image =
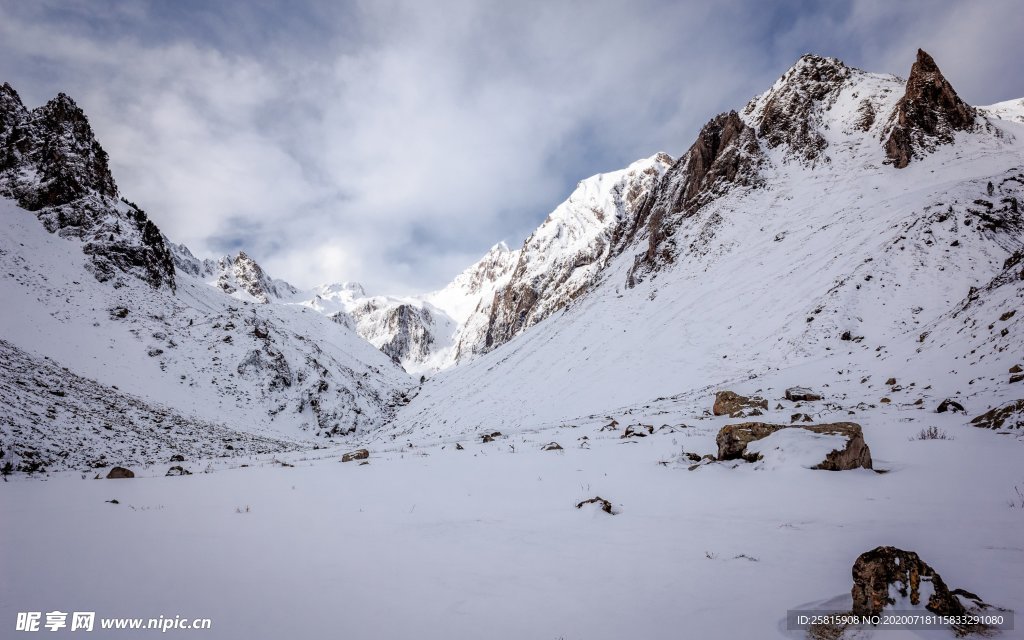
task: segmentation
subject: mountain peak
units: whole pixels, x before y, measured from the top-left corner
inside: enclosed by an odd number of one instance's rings
[[[174,289],[174,261],[161,233],[144,211],[126,200],[118,201],[119,192],[108,164],[108,157],[96,138],[85,114],[66,93],[60,93],[44,105],[28,111],[11,85],[5,82],[0,89],[0,195],[15,199],[21,207],[33,211],[50,232],[60,232],[62,236],[77,238],[83,242],[83,251],[90,256],[92,273],[101,281],[115,280],[118,271],[135,275],[155,287],[166,285]]]
[[[898,168],[905,168],[912,159],[933,151],[939,145],[952,143],[956,131],[968,131],[974,128],[975,110],[961,100],[932,57],[922,49],[918,49],[917,55],[906,84],[906,90],[890,118],[891,128],[884,144],[888,161]]]
[[[933,57],[922,49],[918,48],[916,56],[915,66],[919,72],[936,73],[941,73]],[[914,69],[912,67],[912,74]]]
[[[836,100],[855,71],[837,59],[804,53],[775,83],[768,91],[751,101],[744,110],[744,116],[771,149],[784,144],[787,148],[787,155],[805,163],[814,164],[819,160],[827,162],[829,158],[823,153],[828,143],[819,130],[822,109],[827,110]]]

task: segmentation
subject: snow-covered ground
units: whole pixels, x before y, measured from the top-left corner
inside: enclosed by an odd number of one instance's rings
[[[618,416],[619,430],[601,430],[608,420],[499,437],[487,444],[465,438],[459,451],[452,440],[371,446],[370,464],[340,463],[340,451],[277,455],[296,466],[286,468],[265,458],[233,461],[251,466],[202,474],[206,461],[185,461],[195,476],[162,478],[168,463],[141,469],[136,480],[83,480],[75,473],[41,480],[18,478],[0,487],[0,565],[0,618],[6,627],[18,611],[96,611],[99,617],[211,617],[213,632],[177,632],[227,638],[333,637],[362,638],[763,638],[780,637],[785,611],[850,593],[850,567],[859,553],[883,544],[916,550],[950,585],[965,588],[1000,606],[1024,610],[1024,512],[1013,486],[1024,488],[1021,446],[1010,438],[965,425],[963,416],[893,406],[860,419],[879,471],[826,472],[793,467],[761,472],[749,463],[711,464],[689,471],[679,452],[714,453],[714,434],[726,418],[696,420],[661,406]],[[617,516],[574,505],[597,494],[614,503]],[[884,632],[878,638],[951,638],[948,632]],[[620,437],[633,422],[655,425],[655,434],[641,439]],[[950,440],[911,440],[926,424],[940,427]],[[541,451],[542,444],[559,441],[564,451]],[[90,637],[128,637],[124,632],[96,633]],[[1024,637],[1024,629],[1001,637]]]

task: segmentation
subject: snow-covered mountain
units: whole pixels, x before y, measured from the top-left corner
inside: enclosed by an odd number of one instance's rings
[[[413,380],[349,328],[299,306],[253,304],[296,293],[288,284],[270,279],[243,253],[218,262],[197,260],[183,248],[172,245],[139,207],[120,197],[105,156],[82,111],[65,94],[29,112],[9,84],[0,88],[0,213],[5,229],[0,236],[0,328],[4,365],[0,369],[0,440],[3,459],[20,471],[99,467],[115,463],[143,464],[172,455],[215,457],[312,448],[335,437],[375,426],[389,418]]]
[[[203,280],[237,299],[261,303],[289,300],[300,292],[297,288],[282,280],[270,278],[259,265],[243,251],[214,260],[209,259],[199,260],[183,245],[172,245],[171,249],[176,269]]]
[[[285,303],[305,306],[325,314],[340,323],[353,328],[364,338],[414,375],[429,374],[451,366],[478,353],[494,293],[507,282],[519,254],[509,250],[505,243],[498,243],[484,256],[457,276],[445,287],[437,291],[413,296],[368,295],[360,284],[347,282],[319,286],[310,291],[296,291]]]
[[[356,283],[331,284],[304,291],[270,276],[244,251],[218,260],[198,259],[186,248],[167,241],[137,205],[121,199],[85,117],[66,95],[30,112],[5,84],[0,136],[4,144],[0,189],[24,208],[5,203],[5,300],[5,349],[26,366],[47,357],[102,392],[77,401],[71,413],[88,414],[105,393],[190,422],[260,437],[302,447],[314,438],[374,430],[390,422],[387,434],[549,424],[728,384],[786,385],[802,370],[865,401],[881,371],[909,371],[938,394],[978,396],[978,408],[1011,396],[997,370],[1011,366],[1019,318],[998,326],[987,317],[1008,312],[1021,295],[1013,258],[1021,249],[1022,128],[1014,102],[975,109],[962,102],[929,56],[921,51],[907,79],[855,70],[834,59],[805,55],[770,88],[741,108],[712,118],[678,160],[661,152],[616,171],[585,179],[516,251],[500,243],[441,290],[416,296],[369,295]],[[48,465],[74,436],[29,429],[51,391],[43,384],[4,429],[23,451],[44,442]],[[137,456],[153,456],[156,445],[137,434],[126,438]],[[406,397],[414,383],[395,364],[416,375],[442,372]],[[950,351],[964,340],[969,326],[971,351]],[[81,249],[89,258],[82,264],[70,255]]]
[[[924,615],[961,610],[1003,616],[1024,607],[1020,536],[1024,419],[1024,100],[976,108],[962,102],[930,56],[920,51],[907,79],[853,69],[834,59],[805,55],[767,91],[708,122],[677,160],[661,154],[583,181],[517,250],[499,244],[440,291],[414,296],[372,295],[351,281],[303,291],[271,277],[246,253],[203,261],[161,235],[140,208],[121,199],[83,114],[65,97],[28,112],[8,86],[0,94],[0,221],[0,459],[19,472],[0,492],[4,547],[0,616],[10,622],[35,609],[70,606],[109,615],[208,617],[218,638],[330,637],[342,621],[349,638],[435,637],[554,638],[866,638],[882,629],[831,627],[794,631],[786,612],[843,613],[865,607]],[[894,637],[1021,637],[1020,630],[940,625],[933,629],[896,629]],[[137,481],[82,481],[114,463],[133,467]],[[738,458],[727,450],[745,430],[769,433]],[[855,433],[857,468],[824,471],[820,462],[850,454]],[[720,399],[751,411],[722,410]]]
[[[566,312],[542,322],[483,357],[435,376],[398,416],[388,437],[422,432],[455,435],[493,429],[531,429],[568,424],[675,397],[699,415],[710,389],[737,387],[780,397],[787,386],[800,383],[827,386],[841,404],[866,406],[892,393],[879,383],[891,377],[911,382],[937,400],[954,396],[976,413],[1017,398],[1022,390],[1005,371],[1018,363],[1024,332],[1015,311],[1024,293],[1015,257],[1024,245],[1024,127],[991,108],[975,109],[963,103],[927,54],[920,51],[908,79],[850,68],[834,59],[805,55],[770,88],[741,109],[717,116],[612,232],[610,256]],[[544,290],[537,287],[519,293],[520,300]],[[495,335],[508,323],[490,326]]]

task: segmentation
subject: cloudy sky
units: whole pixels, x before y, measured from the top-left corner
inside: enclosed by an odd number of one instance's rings
[[[702,124],[719,111],[738,107],[767,87],[805,51],[834,56],[860,68],[906,75],[918,46],[929,50],[963,98],[976,105],[1024,96],[1024,13],[1019,2],[870,1],[866,2],[655,1],[503,2],[344,0],[301,2],[0,0],[0,81],[11,82],[31,109],[64,90],[84,108],[110,157],[121,192],[144,207],[171,238],[208,257],[244,248],[276,276],[306,286],[328,281],[359,280],[372,292],[407,293],[438,288],[501,239],[515,246],[585,177],[664,150],[675,156],[686,150]]]

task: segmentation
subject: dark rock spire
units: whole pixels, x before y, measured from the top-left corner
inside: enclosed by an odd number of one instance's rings
[[[899,100],[891,117],[892,124],[884,144],[888,161],[898,168],[906,167],[913,158],[918,158],[932,151],[939,145],[952,143],[956,131],[968,131],[974,127],[975,110],[961,100],[929,54],[919,49],[908,79],[904,96]]]

